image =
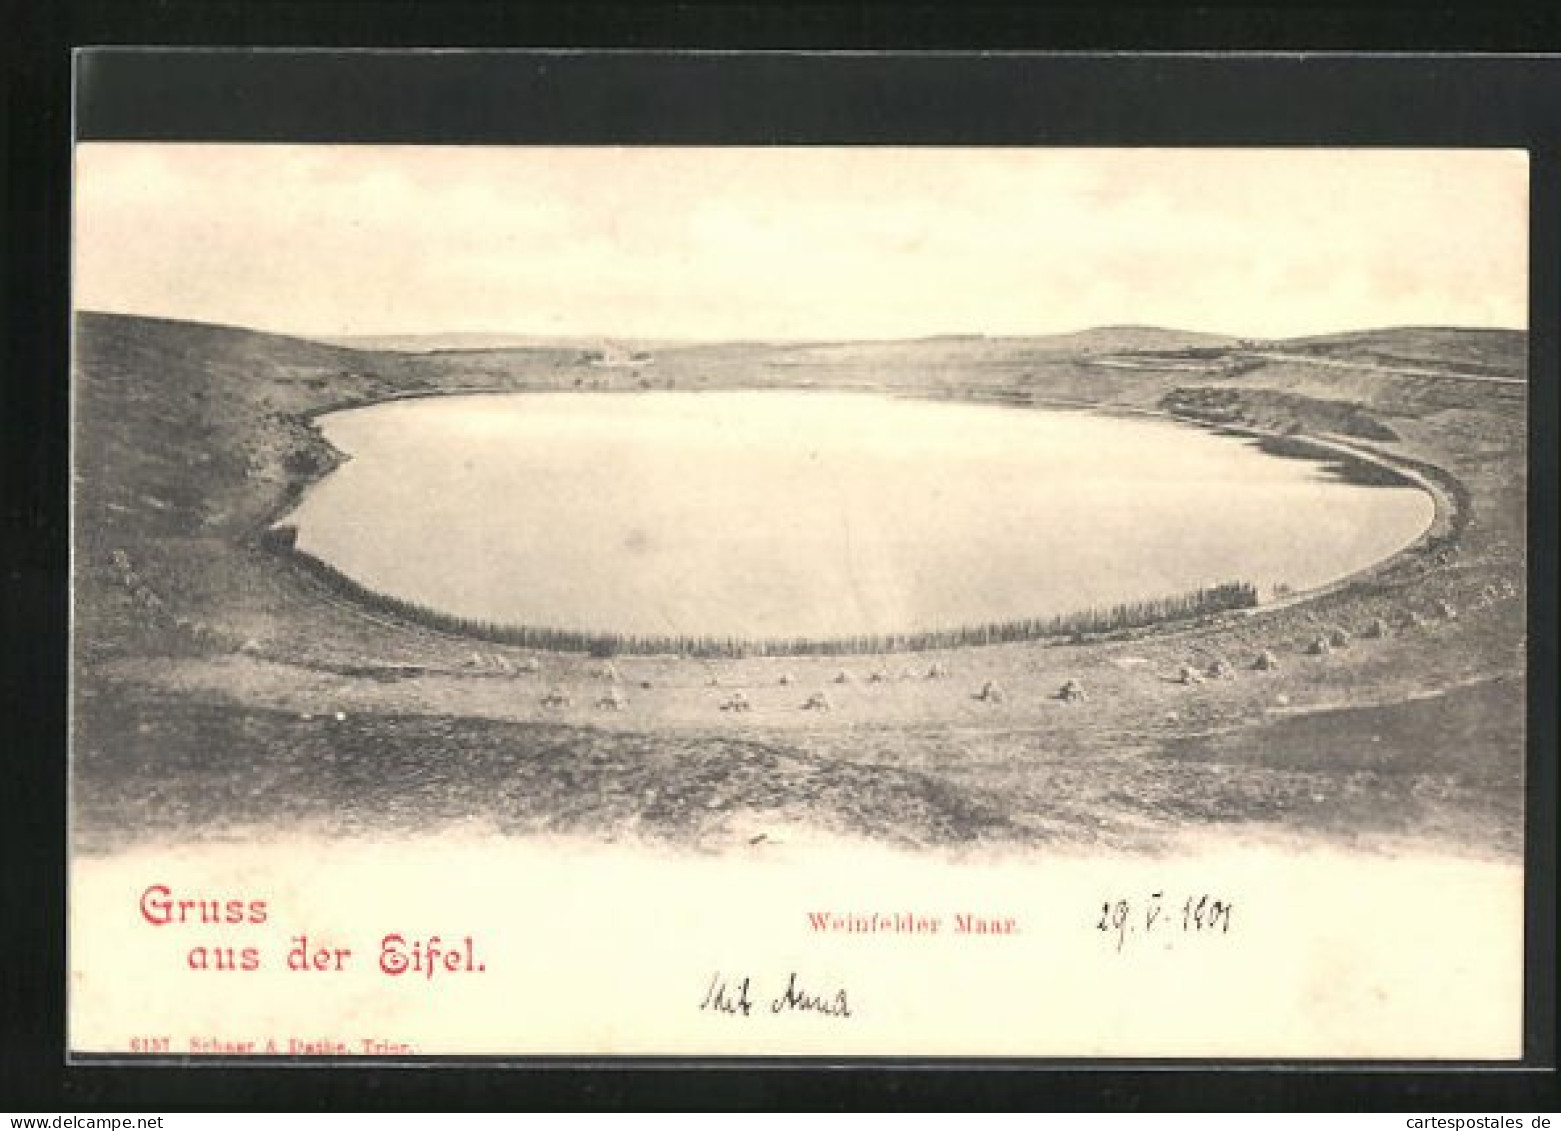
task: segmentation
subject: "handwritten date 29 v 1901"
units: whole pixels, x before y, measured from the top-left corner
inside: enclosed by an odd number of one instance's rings
[[[1178,904],[1173,896],[1168,902],[1164,892],[1157,891],[1137,903],[1125,898],[1103,901],[1096,929],[1114,941],[1115,948],[1119,953],[1129,938],[1139,934],[1165,937],[1175,933],[1199,935],[1226,935],[1230,932],[1234,904],[1229,900],[1205,894],[1188,895]]]
[[[706,993],[699,1007],[703,1011],[742,1017],[753,1016],[755,996],[768,1007],[759,1014],[793,1012],[813,1013],[824,1017],[847,1018],[852,1016],[846,989],[841,987],[832,991],[816,992],[803,984],[796,972],[791,972],[785,988],[779,995],[767,1001],[754,985],[751,976],[728,977],[717,971],[710,979]]]

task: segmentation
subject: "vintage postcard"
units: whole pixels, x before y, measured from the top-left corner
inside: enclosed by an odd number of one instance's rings
[[[823,1056],[1517,1060],[1523,1047],[1529,161],[1522,150],[287,145],[86,141],[74,149],[73,530],[68,1014],[74,1056]]]

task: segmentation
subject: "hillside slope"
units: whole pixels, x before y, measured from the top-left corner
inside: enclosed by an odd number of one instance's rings
[[[1070,352],[1029,339],[952,338],[807,346],[721,345],[662,351],[647,371],[593,369],[568,347],[420,355],[355,350],[230,328],[86,313],[77,318],[75,366],[75,789],[82,834],[104,843],[177,829],[192,837],[273,830],[305,814],[333,832],[347,811],[356,830],[490,817],[506,828],[582,830],[724,844],[759,821],[797,821],[909,844],[1069,842],[1135,847],[1203,826],[1381,844],[1402,836],[1510,856],[1522,846],[1526,413],[1522,339],[1498,332],[1394,330],[1291,343],[1221,343],[1108,330],[1090,340],[1127,353]],[[646,387],[836,387],[1188,416],[1308,441],[1351,443],[1434,483],[1450,513],[1433,539],[1343,587],[1228,620],[1057,646],[1003,645],[898,659],[893,680],[876,680],[886,660],[865,656],[840,685],[840,658],[621,660],[626,706],[602,713],[596,660],[486,645],[373,614],[262,544],[262,533],[340,459],[310,422],[320,412],[397,397],[488,390]],[[1176,673],[1221,657],[1240,662],[1236,677],[1186,683]],[[826,715],[799,709],[807,693],[826,688],[835,706]],[[1060,703],[1057,689],[1075,678],[1090,690],[1087,704]],[[747,690],[752,712],[720,711],[734,687]],[[1277,656],[1279,668],[1258,674],[1248,665],[1261,650]],[[1315,656],[1318,636],[1338,632],[1348,645]],[[975,698],[987,680],[1007,690],[1001,704]],[[1417,376],[1384,369],[1383,358],[1409,359]]]

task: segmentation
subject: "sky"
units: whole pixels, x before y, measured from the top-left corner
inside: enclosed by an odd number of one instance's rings
[[[776,148],[624,148],[87,144],[76,146],[73,282],[76,308],[156,315],[317,337],[427,333],[707,339],[905,338],[951,333],[1025,336],[1128,323],[1266,337],[1406,325],[1527,326],[1527,161],[1522,151]]]

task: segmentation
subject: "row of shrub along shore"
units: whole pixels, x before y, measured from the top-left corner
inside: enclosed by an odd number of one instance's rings
[[[705,658],[754,656],[841,655],[931,651],[949,648],[1104,634],[1256,607],[1259,597],[1255,585],[1240,581],[1217,584],[1180,595],[1121,603],[1062,614],[927,631],[830,637],[747,638],[734,636],[654,635],[586,631],[504,624],[447,613],[367,588],[319,558],[296,547],[294,528],[283,526],[270,529],[261,539],[262,545],[285,556],[337,592],[375,612],[439,631],[503,645],[548,651],[595,655],[685,655]]]

